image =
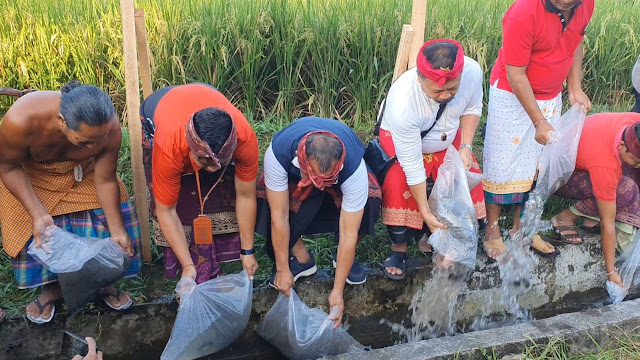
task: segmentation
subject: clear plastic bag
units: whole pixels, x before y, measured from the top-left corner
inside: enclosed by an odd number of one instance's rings
[[[353,352],[365,351],[365,347],[358,342],[341,327],[333,329],[335,323],[329,319],[329,315],[318,308],[312,309],[305,305],[292,288],[290,297],[280,294],[273,306],[256,328],[256,332],[268,342],[279,350],[281,354],[292,360],[314,359],[329,355],[335,355]]]
[[[180,297],[181,301],[170,338],[161,356],[161,360],[189,360],[199,358],[219,351],[226,347],[243,335],[251,313],[253,290],[253,285],[246,272],[222,276],[197,285],[193,279],[186,277],[180,280],[176,286],[176,291]]]
[[[58,275],[58,279],[67,307],[69,315],[73,315],[80,310],[100,292],[119,280],[125,275],[131,261],[122,251],[119,245],[109,238],[102,239],[81,237],[75,234],[66,231],[56,226],[48,226],[45,231],[44,238],[40,248],[35,248],[35,243],[31,243],[28,253],[50,270]]]
[[[637,277],[638,268],[640,265],[640,231],[637,231],[633,241],[627,248],[621,256],[617,259],[616,263],[622,263],[618,271],[623,283],[623,287],[621,287],[615,283],[608,280],[606,284],[607,290],[614,304],[620,303],[626,296],[628,294],[631,287],[637,285],[638,280]]]
[[[471,268],[475,268],[478,238],[478,225],[476,213],[470,193],[469,183],[478,184],[482,178],[482,174],[476,174],[465,170],[463,161],[458,152],[453,146],[449,146],[443,162],[438,171],[438,175],[429,198],[429,206],[441,222],[448,225],[449,229],[437,229],[429,238],[429,242],[439,254],[450,260]]]

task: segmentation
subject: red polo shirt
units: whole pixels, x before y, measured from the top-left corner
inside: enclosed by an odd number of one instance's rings
[[[600,113],[586,117],[579,144],[576,162],[576,169],[588,171],[592,184],[595,197],[602,201],[612,202],[616,200],[617,187],[622,175],[622,164],[619,154],[618,146],[622,138],[622,133],[626,127],[640,120],[640,114],[634,113]]]
[[[155,131],[152,160],[152,183],[154,200],[166,205],[172,205],[178,202],[181,178],[184,174],[188,174],[200,169],[192,160],[185,135],[185,126],[193,113],[208,107],[214,107],[227,111],[235,123],[238,137],[236,148],[232,156],[235,162],[235,175],[238,179],[248,182],[256,179],[258,168],[259,153],[256,134],[244,116],[227,98],[214,88],[203,84],[189,84],[173,87],[163,95],[156,105],[153,117],[155,125]]]
[[[496,61],[492,69],[490,81],[493,85],[498,79],[498,88],[508,91],[513,92],[506,74],[506,65],[522,67],[527,66],[526,73],[537,100],[547,100],[555,98],[562,90],[563,85],[573,61],[574,52],[582,40],[594,10],[594,0],[583,0],[574,8],[574,12],[571,18],[566,19],[557,11],[551,11],[548,7],[547,0],[517,0],[507,11],[503,18],[503,44]]]

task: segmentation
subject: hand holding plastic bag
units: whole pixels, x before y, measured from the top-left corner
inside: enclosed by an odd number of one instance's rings
[[[80,310],[100,292],[122,278],[125,274],[130,264],[130,259],[122,251],[120,246],[109,238],[100,239],[96,238],[85,238],[66,231],[56,226],[48,226],[45,231],[45,235],[41,247],[37,248],[33,242],[29,247],[28,253],[51,271],[58,274],[59,282],[69,314],[73,315]]]
[[[253,285],[246,272],[222,276],[197,285],[193,279],[189,277],[182,278],[176,286],[176,291],[180,296],[181,301],[170,339],[161,356],[161,360],[189,360],[199,358],[219,351],[231,344],[243,334],[248,323],[251,312],[253,289]]]
[[[333,329],[334,322],[329,319],[330,315],[317,308],[312,309],[305,305],[292,288],[290,298],[280,293],[274,305],[256,328],[257,333],[277,349],[290,360],[296,360],[315,359],[327,355],[335,355],[352,352],[364,351],[364,346],[351,337],[343,327]]]
[[[606,287],[607,285],[607,290],[614,304],[620,303],[627,295],[631,287],[637,284],[636,275],[638,268],[640,265],[640,231],[637,231],[633,241],[619,258],[616,262],[622,262],[618,272],[621,278],[624,287],[621,287],[617,284],[611,281],[607,280]]]
[[[478,226],[476,213],[470,193],[470,181],[476,185],[481,181],[483,175],[469,172],[465,169],[462,159],[453,146],[449,146],[443,162],[438,171],[438,176],[435,182],[429,198],[429,207],[436,215],[440,221],[448,225],[448,229],[437,229],[429,238],[429,242],[439,254],[443,255],[446,260],[456,262],[471,268],[475,267],[478,238]]]

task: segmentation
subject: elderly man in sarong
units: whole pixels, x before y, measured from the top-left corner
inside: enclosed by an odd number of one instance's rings
[[[437,39],[426,42],[420,50],[417,59],[417,68],[409,69],[392,84],[379,116],[381,120],[379,139],[381,147],[389,157],[396,157],[397,161],[390,166],[382,185],[383,200],[382,207],[382,221],[387,227],[391,242],[391,253],[383,264],[385,276],[399,281],[405,277],[408,242],[415,237],[444,226],[429,209],[427,198],[427,178],[435,180],[449,145],[453,145],[459,152],[467,168],[479,174],[480,170],[472,151],[472,144],[482,110],[482,70],[477,62],[465,56],[462,46],[456,41],[448,39]],[[478,219],[485,219],[483,187],[479,185],[470,190]],[[422,251],[432,251],[424,235],[419,245]]]
[[[180,271],[181,277],[190,276],[200,283],[221,275],[220,263],[240,259],[251,278],[258,267],[254,254],[254,232],[256,213],[256,182],[259,155],[256,135],[244,115],[218,90],[207,84],[193,83],[162,88],[150,95],[139,108],[143,129],[143,158],[148,186],[151,194],[151,208],[155,231],[155,242],[164,248],[166,278],[174,278]]]
[[[140,269],[140,232],[136,215],[126,190],[116,174],[117,161],[121,142],[121,128],[111,100],[107,94],[95,87],[73,82],[64,86],[61,91],[40,91],[23,96],[14,103],[4,116],[0,129],[0,222],[2,226],[3,248],[11,257],[17,287],[21,289],[42,287],[41,293],[26,309],[28,319],[39,324],[51,321],[55,312],[56,301],[62,298],[56,275],[50,272],[26,252],[32,241],[39,247],[46,227],[54,224],[79,236],[105,238],[110,236],[130,256],[132,261],[125,277],[135,277]],[[117,310],[128,308],[134,302],[129,295],[110,286],[102,294],[105,304]]]
[[[582,243],[575,221],[584,217],[584,226],[600,232],[607,275],[609,280],[623,286],[615,264],[616,245],[623,251],[633,238],[640,225],[640,114],[630,113],[602,113],[588,116],[585,121],[578,148],[575,171],[566,184],[555,193],[559,196],[578,200],[575,204],[553,217],[551,221],[558,232],[570,232],[577,239],[576,243]]]
[[[512,234],[520,227],[520,213],[535,180],[538,158],[553,129],[553,123],[561,117],[563,83],[566,79],[570,103],[581,103],[588,113],[592,103],[582,89],[582,61],[584,53],[582,41],[594,11],[594,0],[516,0],[503,17],[503,43],[491,73],[483,167],[485,178],[483,183],[487,205],[487,228],[485,233],[484,250],[493,260],[506,251],[498,221],[503,206],[514,205],[515,212]],[[545,256],[556,256],[559,251],[536,235],[531,246],[539,254]],[[575,243],[576,238],[563,237],[566,243]],[[562,236],[574,234],[570,231],[563,231]]]
[[[356,245],[366,234],[373,235],[380,208],[381,192],[377,181],[362,158],[366,148],[355,132],[345,124],[337,120],[314,117],[306,117],[297,120],[274,135],[271,143],[265,154],[264,173],[258,184],[259,205],[258,209],[257,232],[266,237],[268,254],[276,262],[269,284],[288,296],[295,281],[302,276],[309,276],[317,271],[313,252],[308,252],[300,236],[333,232],[338,246],[332,257],[336,268],[334,286],[328,298],[330,307],[338,306],[339,312],[331,319],[340,323],[344,309],[343,293],[345,282],[353,285],[365,283],[367,274],[355,258]]]

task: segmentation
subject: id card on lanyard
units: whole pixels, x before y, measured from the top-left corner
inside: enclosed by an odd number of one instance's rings
[[[204,205],[210,194],[222,179],[226,171],[228,164],[223,170],[218,180],[214,184],[203,199],[201,193],[201,188],[199,176],[199,171],[195,172],[201,211],[199,215],[193,221],[193,228],[194,240],[196,244],[201,244],[203,245],[212,244],[213,239],[212,230],[212,221],[204,213]]]

